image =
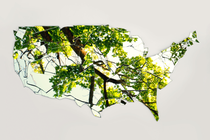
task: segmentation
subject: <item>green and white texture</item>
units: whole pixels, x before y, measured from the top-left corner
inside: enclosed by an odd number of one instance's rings
[[[57,26],[31,26],[21,27],[16,31],[14,31],[15,41],[13,54],[15,71],[20,77],[24,86],[29,88],[37,94],[52,98],[60,99],[67,98],[74,100],[80,106],[85,104],[89,106],[95,116],[101,117],[100,112],[106,108],[116,104],[124,104],[136,101],[142,102],[152,113],[157,121],[158,120],[157,97],[157,89],[162,89],[171,81],[170,76],[179,59],[183,57],[186,52],[188,47],[192,46],[194,42],[198,43],[196,31],[192,32],[189,37],[177,43],[172,43],[169,47],[158,54],[151,57],[147,57],[148,49],[144,47],[143,41],[137,36],[130,36],[128,30],[121,28],[112,28],[108,25],[75,25],[77,26],[65,27],[61,29]]]

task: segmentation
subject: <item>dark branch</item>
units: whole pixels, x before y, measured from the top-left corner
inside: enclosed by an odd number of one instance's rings
[[[90,91],[89,95],[89,99],[90,107],[94,106],[93,105],[93,99],[94,85],[94,80],[95,76],[92,76],[91,79]]]
[[[43,75],[45,71],[44,70],[42,63],[41,62],[39,63],[42,73]]]
[[[60,56],[59,52],[55,53],[57,54],[57,58],[59,62],[59,63],[61,67],[61,63]]]
[[[104,79],[104,96],[106,103],[106,107],[110,106],[109,105],[108,97],[107,96],[106,85],[106,81]]]
[[[158,116],[158,111],[151,109],[147,103],[140,99],[141,102],[151,111],[156,115]]]

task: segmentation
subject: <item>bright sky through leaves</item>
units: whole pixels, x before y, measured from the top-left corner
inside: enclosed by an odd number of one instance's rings
[[[177,43],[172,43],[170,47],[151,57],[146,57],[148,49],[144,47],[143,41],[137,36],[130,36],[128,30],[121,28],[112,28],[107,25],[94,26],[76,25],[78,26],[66,27],[61,29],[57,26],[45,26],[23,27],[19,27],[18,31],[14,31],[14,35],[16,40],[14,47],[14,54],[13,54],[15,70],[18,74],[23,82],[24,86],[28,87],[34,91],[34,93],[49,97],[58,99],[67,98],[74,100],[80,106],[85,104],[89,106],[95,116],[100,117],[100,112],[106,108],[116,104],[125,104],[136,101],[142,102],[152,113],[157,121],[158,120],[157,97],[157,89],[162,89],[171,81],[170,76],[179,59],[183,57],[187,50],[194,42],[198,42],[196,31],[192,32],[189,37]]]

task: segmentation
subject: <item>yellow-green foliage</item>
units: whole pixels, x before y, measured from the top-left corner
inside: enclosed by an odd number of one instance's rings
[[[70,59],[73,55],[73,49],[75,52],[75,46],[81,50],[86,53],[83,53],[84,57],[79,55],[82,61],[80,64],[74,62],[69,65],[57,65],[55,68],[55,74],[49,80],[55,93],[53,97],[62,97],[66,94],[71,93],[72,89],[79,86],[85,89],[90,89],[94,84],[93,95],[97,88],[101,91],[101,97],[95,106],[99,106],[102,110],[109,106],[121,103],[118,101],[127,102],[133,102],[135,98],[149,108],[157,120],[159,119],[158,114],[156,100],[157,102],[157,89],[163,89],[168,83],[170,76],[169,68],[163,68],[154,63],[151,57],[145,57],[148,51],[144,51],[142,57],[141,55],[128,58],[128,55],[123,46],[123,42],[136,42],[139,38],[130,37],[127,30],[120,28],[112,28],[107,25],[99,26],[89,26],[79,25],[68,28],[72,35],[72,40],[68,40],[69,35],[67,35],[57,26],[53,26],[45,27],[41,26],[29,27],[20,27],[20,29],[26,30],[25,34],[22,39],[16,36],[16,30],[14,33],[16,41],[15,44],[13,58],[18,60],[18,52],[34,58],[27,58],[32,60],[31,65],[35,73],[44,74],[44,63],[45,65],[44,56],[53,53],[58,57],[50,60],[59,59],[59,55],[64,54],[65,59]],[[191,36],[178,43],[172,43],[169,49],[162,51],[162,53],[167,51],[171,53],[171,57],[167,59],[171,61],[175,65],[179,59],[183,57],[187,49],[186,48],[194,44],[192,42],[199,42],[197,39],[197,33],[194,31]],[[105,59],[110,52],[113,58],[119,58],[119,62],[115,63],[105,60]],[[36,43],[43,43],[47,52],[43,52],[37,49]],[[118,80],[114,79],[115,82],[108,81],[114,74],[119,76]],[[94,83],[91,82],[91,77],[94,77]],[[96,70],[104,75],[96,74]],[[122,81],[118,83],[115,81]]]

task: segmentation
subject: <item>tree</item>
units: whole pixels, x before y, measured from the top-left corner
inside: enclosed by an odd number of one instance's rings
[[[106,108],[115,104],[125,104],[128,102],[132,102],[136,99],[144,104],[153,114],[156,120],[159,120],[156,101],[157,93],[157,88],[162,89],[170,82],[170,75],[179,59],[183,57],[188,47],[194,44],[192,42],[198,42],[195,30],[190,36],[179,43],[173,43],[169,48],[162,51],[158,55],[151,57],[146,57],[148,51],[145,47],[141,49],[141,54],[136,56],[128,57],[128,54],[125,50],[125,44],[128,43],[127,48],[135,48],[135,43],[142,40],[140,38],[129,36],[129,32],[127,30],[120,28],[112,28],[107,25],[96,26],[92,26],[76,25],[78,26],[66,27],[61,29],[57,26],[46,26],[24,27],[19,27],[19,31],[13,31],[16,39],[14,50],[14,58],[17,62],[19,66],[18,74],[21,71],[19,62],[21,58],[26,63],[31,66],[35,73],[43,74],[50,73],[54,74],[48,79],[51,84],[51,89],[45,91],[39,87],[30,83],[26,83],[39,89],[36,93],[42,90],[46,94],[51,91],[54,91],[53,97],[56,98],[70,97],[76,101],[88,105],[92,111],[94,115],[100,117],[99,112]],[[73,90],[78,87],[89,90],[88,98],[82,99],[81,93],[73,94]],[[54,72],[50,72],[48,67],[50,64],[54,66]],[[97,91],[101,93],[97,95],[98,99],[95,99]]]

